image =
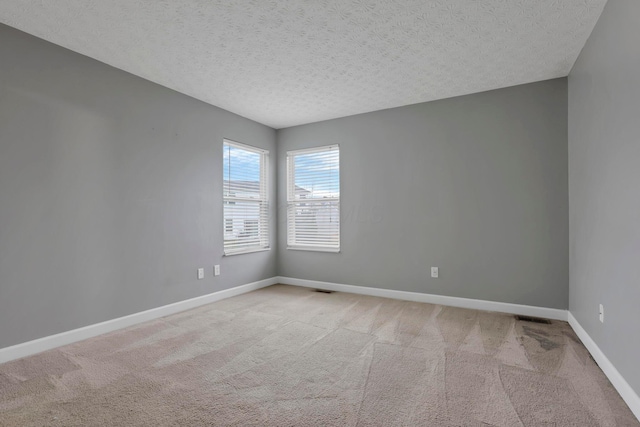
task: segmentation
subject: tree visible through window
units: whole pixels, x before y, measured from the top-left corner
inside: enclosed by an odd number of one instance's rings
[[[287,153],[287,240],[289,249],[298,249],[337,252],[340,250],[340,186],[339,149],[337,145],[292,151]]]
[[[267,181],[268,151],[252,147],[224,139],[223,148],[223,199],[224,221],[224,254],[228,255],[255,251],[269,248]]]

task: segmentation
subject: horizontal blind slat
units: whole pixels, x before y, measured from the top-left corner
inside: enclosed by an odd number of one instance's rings
[[[288,244],[292,247],[314,247],[328,249],[339,249],[340,241],[340,213],[339,209],[340,191],[339,164],[339,146],[330,146],[304,150],[293,151],[287,152],[287,198],[288,204],[287,221]]]

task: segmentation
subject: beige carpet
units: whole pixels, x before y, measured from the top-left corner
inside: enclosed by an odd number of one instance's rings
[[[341,293],[321,294],[309,289],[278,285],[6,364],[0,366],[0,425],[5,426],[512,426],[640,426],[566,322],[547,324],[516,321],[515,316]]]

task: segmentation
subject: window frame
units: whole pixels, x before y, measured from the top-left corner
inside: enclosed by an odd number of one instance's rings
[[[342,231],[341,210],[341,177],[340,148],[339,144],[328,145],[296,150],[291,150],[286,152],[286,201],[287,217],[286,221],[287,249],[291,250],[312,251],[318,252],[337,253],[341,253],[341,235]],[[337,150],[338,162],[338,197],[312,199],[296,199],[295,194],[295,156],[301,155],[328,152]],[[303,244],[294,241],[295,236],[292,236],[292,230],[295,226],[295,221],[292,225],[292,216],[295,215],[296,203],[317,204],[330,202],[334,203],[338,214],[338,231],[337,246],[323,246],[307,244]]]
[[[223,142],[223,154],[222,159],[223,163],[222,172],[223,177],[222,184],[222,210],[223,252],[224,256],[233,256],[248,253],[267,251],[271,250],[270,239],[271,233],[269,208],[269,184],[268,180],[269,172],[269,152],[268,150],[238,142],[224,137]],[[224,151],[227,146],[242,150],[259,155],[260,167],[259,198],[246,198],[228,195],[225,185],[227,178],[225,175],[225,162]],[[232,217],[226,216],[225,207],[227,203],[232,204],[237,204],[238,202],[245,203],[257,203],[259,215],[257,220],[258,224],[258,243],[254,245],[234,249],[226,246],[228,241],[226,238],[229,220],[232,220],[232,224],[239,220],[245,222],[249,219],[245,218]],[[252,217],[248,220],[255,220]]]

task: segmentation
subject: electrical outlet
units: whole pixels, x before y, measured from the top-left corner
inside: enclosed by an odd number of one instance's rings
[[[220,265],[215,265],[214,268],[214,274],[215,276],[219,276],[220,274]]]
[[[601,323],[604,323],[604,309],[603,304],[599,304],[599,319]]]
[[[439,268],[437,267],[431,267],[431,277],[434,278],[438,278],[439,276]]]
[[[198,280],[204,279],[204,268],[198,268],[197,271],[197,276]]]

